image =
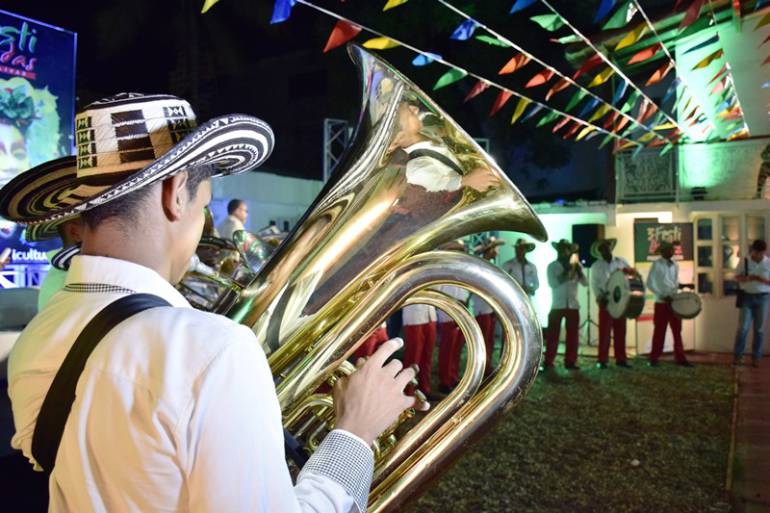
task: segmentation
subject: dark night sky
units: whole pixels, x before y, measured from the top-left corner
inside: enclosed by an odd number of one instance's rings
[[[269,25],[273,1],[221,0],[208,14],[200,15],[201,0],[134,0],[65,2],[4,0],[3,9],[78,32],[77,79],[78,108],[98,98],[120,91],[169,92],[189,99],[202,119],[228,112],[245,112],[264,118],[276,129],[277,147],[266,167],[278,173],[315,178],[321,177],[322,125],[324,117],[353,119],[358,110],[359,89],[355,71],[342,48],[324,55],[321,51],[335,20],[297,4],[289,21],[278,25]],[[534,124],[508,125],[514,102],[492,120],[487,115],[496,94],[490,92],[467,104],[461,101],[474,82],[469,79],[431,94],[473,136],[491,138],[491,153],[526,194],[533,198],[569,195],[592,199],[606,199],[610,156],[607,150],[597,150],[600,136],[588,143],[565,142],[543,129],[534,130]],[[317,0],[322,4],[365,23],[493,78],[512,52],[475,42],[449,41],[448,36],[461,19],[434,2],[416,1],[382,14],[379,0],[355,1]],[[513,0],[456,1],[452,2],[566,72],[572,71],[563,56],[563,47],[548,42],[548,34],[536,28],[525,16],[506,16]],[[414,54],[404,49],[393,49],[382,54],[427,91],[444,70],[434,65],[420,69],[409,64]],[[578,23],[587,24],[598,0],[554,1]],[[532,68],[506,83],[517,87],[538,69]]]

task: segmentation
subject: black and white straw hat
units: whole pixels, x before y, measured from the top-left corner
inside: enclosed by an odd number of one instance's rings
[[[267,159],[274,146],[274,136],[268,124],[253,116],[238,114],[220,116],[197,126],[195,115],[189,103],[175,96],[122,93],[90,104],[75,117],[77,157],[67,157],[39,165],[17,176],[0,190],[0,216],[16,222],[33,225],[64,220],[184,170],[204,166],[213,166],[217,171],[214,176],[234,174],[255,169]]]

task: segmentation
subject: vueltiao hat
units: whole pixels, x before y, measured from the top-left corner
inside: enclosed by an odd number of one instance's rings
[[[523,247],[525,252],[527,253],[533,251],[535,248],[535,244],[530,242],[525,241],[523,238],[519,238],[514,245],[514,249],[515,248]]]
[[[559,241],[551,243],[552,247],[557,251],[559,251],[561,247],[565,246],[570,248],[571,253],[575,253],[579,251],[579,245],[575,243],[572,243],[566,239],[560,239]]]
[[[608,244],[610,251],[613,251],[617,243],[617,239],[613,238],[609,238],[605,239],[599,239],[593,242],[590,249],[590,253],[593,257],[597,259],[601,258],[601,254],[599,252],[599,248],[604,244]]]

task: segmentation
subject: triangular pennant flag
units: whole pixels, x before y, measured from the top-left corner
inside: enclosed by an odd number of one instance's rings
[[[377,37],[368,40],[363,43],[363,47],[371,49],[382,50],[390,49],[398,46],[400,44],[386,37]]]
[[[513,14],[517,12],[525,9],[533,4],[539,0],[516,0],[516,1],[509,12],[509,14]]]
[[[434,91],[458,81],[465,77],[468,73],[466,71],[454,68],[452,68],[443,74],[437,81],[433,88]]]
[[[597,129],[596,127],[592,126],[585,126],[576,137],[576,141],[580,141],[590,133]]]
[[[611,105],[605,103],[605,104],[598,108],[588,120],[589,123],[593,122],[599,119],[612,109]]]
[[[711,91],[711,94],[714,95],[724,91],[726,82],[726,78],[724,79],[719,81],[716,85]]]
[[[586,138],[585,136],[585,141],[589,141],[590,140],[600,133],[602,133],[604,132],[600,132],[597,128],[597,130],[590,132]]]
[[[654,137],[657,135],[653,132],[648,132],[646,133],[640,137],[638,139],[639,142],[645,143],[649,141]]]
[[[625,116],[620,119],[620,120],[617,125],[613,130],[613,132],[618,132],[624,128],[631,120],[631,118],[626,116]]]
[[[520,53],[513,57],[499,70],[498,74],[502,75],[505,74],[509,74],[514,72],[521,68],[530,62],[530,57]]]
[[[664,139],[658,138],[654,140],[647,144],[647,148],[653,148],[657,147],[662,146],[668,142]]]
[[[602,84],[606,82],[615,72],[611,67],[607,67],[596,75],[593,79],[589,84],[588,87],[594,87]]]
[[[409,0],[388,0],[383,8],[383,12],[388,10],[404,4]]]
[[[615,12],[609,20],[603,25],[602,30],[618,29],[627,25],[633,17],[636,11],[635,6],[632,12],[631,9],[632,5],[631,0],[626,0]]]
[[[575,135],[577,132],[583,125],[582,123],[574,122],[574,123],[567,132],[563,135],[563,139],[568,139]]]
[[[770,35],[768,35],[760,44],[758,47],[759,48],[769,41],[770,41]]]
[[[754,30],[755,31],[764,26],[770,24],[770,12],[769,12],[763,16],[759,21],[755,27]]]
[[[525,88],[529,88],[539,86],[544,84],[550,80],[554,75],[554,71],[550,69],[545,69],[535,75],[529,80],[525,86]]]
[[[544,14],[531,17],[530,19],[539,25],[544,29],[552,32],[557,30],[566,24],[559,14]]]
[[[451,39],[463,41],[471,38],[478,25],[475,21],[471,19],[467,19],[460,24],[453,32],[449,39]]]
[[[565,89],[571,85],[569,81],[565,78],[561,78],[552,86],[546,94],[545,99],[547,101],[555,94]]]
[[[634,90],[629,97],[626,102],[621,109],[622,114],[632,110],[641,94],[639,90]]]
[[[673,147],[674,146],[672,143],[668,143],[663,149],[660,153],[659,156],[662,156],[669,152]]]
[[[617,105],[618,103],[626,93],[628,86],[628,82],[624,80],[621,80],[619,85],[615,91],[612,101],[612,105]]]
[[[513,115],[511,119],[511,124],[514,124],[523,113],[526,108],[531,102],[531,100],[527,98],[521,97],[518,102]]]
[[[464,103],[475,97],[490,87],[490,84],[484,81],[479,80],[469,92],[464,99]]]
[[[509,100],[513,93],[507,90],[501,90],[496,99],[489,114],[490,117],[495,115],[505,104]]]
[[[769,56],[763,61],[762,66],[763,66],[767,64],[770,64],[770,56]]]
[[[475,36],[475,39],[486,43],[494,46],[505,47],[510,47],[511,45],[507,42],[497,38],[485,34],[481,35]]]
[[[665,63],[653,73],[645,84],[645,86],[649,86],[659,82],[674,68],[674,61],[669,61]]]
[[[708,85],[710,85],[721,77],[726,73],[728,72],[728,67],[727,63],[725,63],[718,73],[708,82]]]
[[[646,23],[641,23],[635,28],[628,32],[615,47],[615,52],[634,44],[640,39],[645,32],[647,28],[647,24]]]
[[[587,91],[581,89],[576,92],[569,101],[565,109],[565,112],[569,112],[588,94]]]
[[[577,70],[573,76],[573,80],[576,79],[583,74],[588,72],[599,66],[604,61],[601,55],[597,53],[585,61],[581,67]]]
[[[286,20],[290,17],[292,9],[296,3],[296,0],[275,0],[273,12],[270,22],[271,24],[275,24],[280,23]]]
[[[522,122],[526,121],[530,119],[543,109],[544,106],[541,104],[537,104],[532,107],[528,113],[522,118]]]
[[[600,103],[601,99],[599,98],[591,98],[586,104],[580,112],[577,117],[582,118],[586,116],[590,112]]]
[[[220,0],[205,0],[201,13],[204,14]]]
[[[541,118],[538,122],[536,126],[539,127],[546,125],[554,121],[559,117],[559,113],[552,111],[551,111],[542,116]]]
[[[599,149],[603,148],[605,146],[612,140],[616,137],[615,136],[614,134],[608,134],[603,140],[601,144],[599,145]]]
[[[426,52],[418,55],[413,59],[412,64],[419,67],[427,65],[437,60],[443,60],[441,55]]]
[[[693,52],[711,45],[719,41],[719,37],[718,33],[713,36],[702,42],[686,50],[683,54],[687,54]]]
[[[338,20],[333,29],[328,39],[323,51],[324,53],[329,51],[342,45],[356,37],[361,32],[362,28],[344,20]]]
[[[645,61],[653,57],[659,53],[662,48],[662,43],[657,43],[639,51],[633,55],[627,64],[630,65]]]
[[[691,70],[702,69],[708,67],[711,63],[718,59],[722,57],[724,53],[723,49],[720,49],[710,54],[706,57],[697,63]]]
[[[677,87],[681,81],[677,76],[668,87],[666,92],[661,102],[661,105],[665,104],[676,92]]]
[[[598,9],[593,21],[597,23],[606,17],[614,6],[617,0],[602,0],[599,9]]]
[[[665,122],[667,123],[659,124],[653,127],[653,130],[659,131],[672,129],[677,127],[676,126],[675,124],[670,122]]]
[[[674,7],[674,12],[680,12],[680,8],[682,4],[685,0],[676,0]]]
[[[572,35],[565,36],[558,38],[551,38],[550,41],[554,43],[564,44],[568,44],[577,43],[582,41],[580,37],[576,35],[572,34]]]
[[[618,116],[620,116],[620,113],[618,111],[614,111],[606,118],[603,124],[603,128],[605,129],[609,129],[614,125],[617,120]]]
[[[697,20],[699,16],[705,0],[693,0],[686,12],[686,13],[679,26],[678,29],[681,30],[687,27],[693,23]]]
[[[691,103],[693,98],[691,97],[689,97],[683,108],[682,107],[681,112],[683,112],[687,111]]]
[[[552,133],[556,133],[557,132],[562,128],[569,122],[571,118],[567,117],[563,117],[552,129]]]
[[[637,146],[633,153],[632,154],[632,160],[635,160],[638,156],[642,149],[644,149],[644,146],[641,144],[637,144]],[[635,143],[631,143],[629,144],[633,144]]]

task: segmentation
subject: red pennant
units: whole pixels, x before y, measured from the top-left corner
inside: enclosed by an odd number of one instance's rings
[[[727,64],[725,64],[720,70],[708,83],[709,86],[721,77],[728,71]]]
[[[649,86],[654,84],[662,80],[673,68],[673,61],[668,61],[655,71],[645,84],[645,86]]]
[[[656,147],[661,146],[667,143],[666,139],[660,138],[656,138],[647,144],[647,148],[652,148]]]
[[[494,116],[504,105],[508,101],[512,95],[512,92],[505,90],[501,90],[497,97],[489,114],[489,116]]]
[[[676,0],[676,2],[674,8],[674,12],[678,12],[680,11],[680,7],[684,0]]]
[[[549,90],[544,97],[547,102],[554,94],[563,90],[570,86],[570,82],[565,78],[560,78]]]
[[[713,95],[721,92],[725,90],[726,76],[724,79],[720,80],[712,90],[711,93]]]
[[[687,10],[685,15],[678,28],[680,30],[684,29],[693,23],[697,20],[699,16],[705,0],[693,0],[693,1]]]
[[[618,124],[612,131],[616,133],[620,132],[630,121],[630,117],[626,116],[623,116]]]
[[[489,88],[490,84],[484,81],[479,80],[465,97],[464,102],[466,102],[473,98],[477,96],[484,91]]]
[[[361,32],[362,28],[343,20],[338,20],[333,29],[328,39],[323,51],[326,52],[340,46],[354,38]]]
[[[616,121],[621,112],[618,111],[614,111],[605,121],[603,125],[604,130],[609,130]]]
[[[762,46],[769,41],[770,41],[770,35],[768,35],[762,42],[758,47],[758,48]]]
[[[539,86],[544,84],[548,82],[554,75],[554,71],[549,69],[545,69],[535,75],[529,80],[525,86],[525,88],[529,88]]]
[[[628,66],[636,63],[642,62],[651,58],[655,56],[662,48],[662,43],[656,43],[656,44],[641,50],[632,56],[632,57],[628,62]]]
[[[763,66],[767,64],[770,64],[770,56],[769,56],[763,61],[762,66]]]
[[[552,133],[556,133],[558,131],[563,127],[570,121],[570,117],[564,117],[552,128]]]
[[[520,69],[530,62],[531,58],[523,54],[517,54],[508,61],[498,72],[500,75],[512,73]]]
[[[572,137],[576,134],[579,129],[583,127],[582,123],[575,122],[570,128],[563,136],[563,139],[568,139]]]
[[[573,76],[573,80],[578,78],[581,75],[588,72],[597,67],[604,62],[602,58],[599,54],[595,54],[595,55],[586,60],[582,66],[577,70]]]

